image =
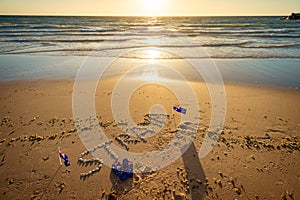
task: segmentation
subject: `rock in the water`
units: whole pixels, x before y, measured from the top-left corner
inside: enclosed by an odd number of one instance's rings
[[[293,13],[289,16],[287,16],[280,19],[284,20],[300,20],[300,13]]]

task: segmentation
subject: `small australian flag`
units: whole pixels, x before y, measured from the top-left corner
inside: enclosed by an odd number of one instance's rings
[[[173,107],[174,110],[183,114],[186,114],[187,110],[186,109],[179,106],[180,105],[175,104]]]

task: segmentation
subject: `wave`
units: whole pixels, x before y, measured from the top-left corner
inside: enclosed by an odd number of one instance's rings
[[[146,57],[141,57],[140,55],[130,54],[123,55],[121,56],[117,53],[104,54],[102,50],[86,49],[48,49],[46,50],[40,50],[22,51],[18,51],[2,52],[2,54],[35,54],[39,55],[40,54],[44,55],[67,56],[81,56],[104,57],[111,57],[115,58],[117,57],[121,58],[140,59],[150,59]],[[274,58],[278,59],[282,58],[287,59],[287,58],[292,59],[299,59],[300,57],[296,54],[278,54],[274,55],[264,54],[249,54],[245,55],[233,54],[220,54],[216,55],[212,54],[203,54],[195,56],[191,55],[179,56],[181,55],[171,54],[172,55],[166,54],[169,56],[161,56],[156,59],[214,59],[247,59],[245,58],[252,59],[267,59]]]
[[[300,38],[300,33],[286,34],[286,33],[258,32],[210,32],[205,31],[191,32],[182,32],[181,30],[182,35],[174,34],[170,34],[163,32],[133,32],[124,34],[123,32],[97,31],[75,31],[70,30],[66,31],[37,31],[33,32],[29,31],[16,31],[4,32],[0,31],[0,38],[20,38],[20,40],[25,39],[22,37],[42,37],[40,38],[47,37],[58,38],[58,42],[60,36],[65,37],[89,37],[88,41],[93,40],[93,37],[104,37],[105,39],[108,37],[136,37],[133,39],[139,39],[137,38],[143,39],[143,37],[162,37],[171,38],[186,37],[184,36],[190,37],[194,37],[209,36],[213,37],[218,36],[226,37],[247,38],[293,38],[297,39]],[[15,42],[19,42],[16,39]]]
[[[300,42],[296,42],[298,43],[289,43],[273,44],[257,44],[245,45],[241,45],[238,47],[245,48],[279,48],[294,47],[300,46]]]
[[[110,40],[104,39],[11,39],[7,40],[3,39],[2,41],[0,38],[0,42],[12,42],[19,43],[24,42],[28,43],[33,42],[39,42],[56,43],[83,43],[100,42],[121,42],[131,40],[129,39],[108,39]]]
[[[0,53],[32,53],[47,54],[51,53],[60,55],[64,54],[69,55],[82,55],[94,50],[93,46],[101,43],[101,48],[97,50],[100,56],[102,51],[108,54],[112,51],[127,50],[142,47],[174,48],[181,49],[183,48],[192,50],[202,47],[207,49],[212,52],[212,56],[225,58],[234,57],[267,57],[271,56],[278,57],[285,55],[291,56],[290,52],[299,51],[300,41],[300,30],[299,23],[295,21],[282,21],[275,17],[160,17],[156,18],[138,17],[16,17],[0,16]],[[188,37],[195,42],[188,44],[184,43],[185,39],[184,37]],[[244,52],[242,56],[240,52]]]
[[[0,31],[0,37],[7,38],[14,37],[12,38],[21,37],[45,37],[52,36],[53,38],[58,38],[58,36],[71,36],[82,37],[80,36],[94,37],[103,36],[101,37],[118,36],[122,36],[121,34],[107,33],[101,34],[103,33],[79,33],[81,32],[75,33],[77,32],[69,33],[59,32],[55,34],[55,37],[53,37],[53,34],[51,33],[34,33],[36,34],[28,33],[12,33],[6,34],[8,33],[1,33]]]
[[[210,30],[204,29],[200,30],[196,29],[182,29],[178,31],[189,36],[199,36],[203,35],[212,36],[214,35],[219,36],[227,36],[246,37],[284,37],[289,38],[296,37],[300,37],[300,31],[298,30],[299,31],[294,30],[294,31],[282,29],[278,30],[228,30],[221,29],[215,30]]]
[[[67,32],[65,33],[72,32],[94,32],[96,33],[109,32],[124,31],[121,29],[78,29],[80,28],[74,29],[68,29],[70,28],[62,29],[27,29],[6,29],[2,30],[0,27],[0,33],[17,33],[28,32],[37,33],[42,32],[40,33],[47,32],[53,33],[62,32]]]
[[[208,28],[212,27],[213,28],[218,27],[223,28],[221,27],[233,28],[237,28],[254,27],[268,27],[268,24],[264,23],[238,23],[234,24],[230,23],[220,23],[216,24],[185,24],[178,26],[181,27],[190,27],[203,28],[201,27],[207,28],[208,26]]]
[[[223,33],[251,33],[255,34],[262,33],[299,33],[299,30],[297,29],[226,29],[219,27],[221,28],[214,28],[196,29],[192,28],[178,29],[179,31],[186,32],[205,33],[216,33],[214,34]]]
[[[46,37],[48,35],[42,35],[45,37],[32,37],[25,34],[21,37],[18,35],[7,35],[4,37],[0,35],[0,42],[5,43],[28,43],[26,44],[34,43],[47,44],[51,43],[57,45],[65,43],[83,44],[96,43],[103,43],[110,48],[107,47],[101,50],[129,49],[136,48],[154,46],[146,42],[143,42],[143,39],[147,40],[149,37],[142,37],[138,34],[119,34],[118,37],[114,34],[107,34],[106,38],[101,35],[98,37],[89,37],[90,35],[82,34],[66,35],[62,34],[61,36],[65,36],[65,38],[59,37],[52,38]],[[223,40],[204,40],[196,41],[190,44],[176,43],[177,42],[166,44],[156,44],[155,47],[162,48],[185,48],[208,47],[220,47],[224,48],[228,47],[249,48],[281,48],[296,47],[300,46],[300,41],[291,42],[287,43],[261,43],[257,41],[245,40],[236,40],[235,41]],[[113,44],[117,42],[122,42],[122,46],[119,45],[117,46]],[[66,36],[68,36],[75,36],[72,38]],[[94,36],[98,36],[100,35],[92,35]],[[173,36],[177,37],[176,35]],[[131,37],[136,36],[138,37]]]

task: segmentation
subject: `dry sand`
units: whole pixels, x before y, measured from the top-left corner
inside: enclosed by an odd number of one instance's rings
[[[1,119],[0,134],[0,199],[156,199],[288,199],[300,199],[300,148],[299,144],[300,134],[300,95],[299,91],[252,86],[226,84],[227,102],[227,113],[224,129],[214,149],[204,159],[199,159],[197,155],[204,137],[208,130],[211,109],[209,96],[205,84],[198,82],[191,83],[198,96],[201,118],[194,142],[182,156],[170,165],[156,172],[144,174],[134,174],[133,178],[122,182],[112,173],[109,167],[103,166],[100,171],[84,179],[80,179],[80,174],[94,169],[95,165],[82,166],[77,163],[78,156],[86,150],[77,134],[72,116],[72,99],[73,81],[61,80],[25,80],[23,81],[9,81],[0,83],[0,115]],[[138,89],[131,98],[130,109],[132,118],[138,123],[143,122],[151,104],[159,103],[165,106],[167,114],[172,114],[172,106],[177,99],[165,88],[155,84],[150,84]],[[102,86],[98,87],[96,97],[96,106],[97,114],[102,117],[98,120],[105,127],[105,132],[108,138],[112,139],[113,143],[123,149],[114,138],[121,131],[114,125],[110,105],[113,79],[102,80]],[[147,139],[147,143],[127,144],[131,152],[148,151],[162,147],[176,135],[173,115],[160,133]],[[68,155],[71,163],[70,167],[60,166],[57,151],[58,146]],[[179,119],[180,114],[175,113],[175,121]]]

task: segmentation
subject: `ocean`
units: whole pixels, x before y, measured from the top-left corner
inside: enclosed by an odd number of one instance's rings
[[[279,16],[257,17],[73,17],[69,16],[59,17],[53,16],[49,17],[43,16],[0,16],[0,81],[11,80],[48,78],[53,79],[74,79],[79,68],[86,57],[92,57],[98,62],[103,58],[108,57],[130,59],[200,59],[205,63],[207,59],[212,60],[218,67],[225,82],[234,82],[252,84],[261,84],[279,87],[300,88],[300,21],[280,20]],[[150,49],[147,53],[142,53],[136,49]],[[151,51],[152,47],[161,51]]]
[[[188,58],[300,58],[300,21],[282,20],[278,16],[274,17],[72,17],[10,16],[0,16],[0,54],[18,54],[83,56],[89,55],[92,50],[94,56],[120,56],[120,52],[129,52],[133,49],[148,47],[157,47],[172,52],[182,52],[182,55],[174,54],[161,54],[160,57],[169,59],[181,57]],[[133,57],[144,58],[140,55],[128,54],[121,55],[124,57]],[[198,48],[201,48],[205,53],[199,53]]]

